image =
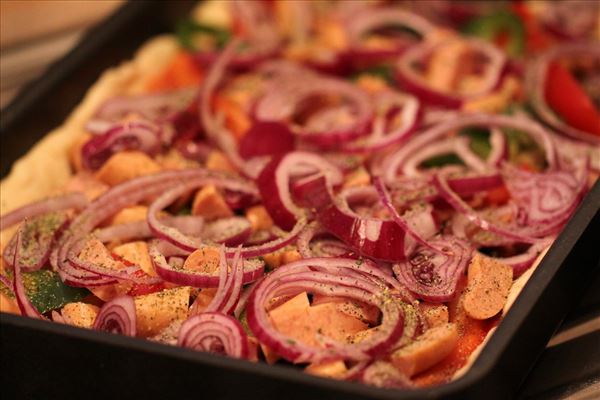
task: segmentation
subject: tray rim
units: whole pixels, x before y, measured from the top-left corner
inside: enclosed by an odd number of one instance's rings
[[[598,180],[574,213],[517,297],[510,310],[504,317],[467,372],[458,379],[438,386],[405,390],[377,388],[354,382],[339,381],[307,374],[294,367],[242,361],[149,341],[145,339],[115,335],[3,313],[0,313],[0,327],[5,324],[72,337],[87,341],[139,351],[152,354],[156,353],[169,357],[226,369],[234,369],[244,373],[261,375],[320,387],[334,391],[388,399],[436,398],[458,393],[469,388],[489,375],[504,350],[518,333],[519,328],[541,295],[561,267],[580,237],[599,211],[600,205],[600,180]],[[81,42],[49,68],[46,74],[31,83],[2,110],[1,136],[9,135],[11,125],[30,107],[56,85],[64,83],[71,70],[77,68],[80,59],[96,49],[109,39],[111,27],[123,22],[141,12],[151,1],[128,1],[86,34]],[[101,36],[92,38],[100,32]]]

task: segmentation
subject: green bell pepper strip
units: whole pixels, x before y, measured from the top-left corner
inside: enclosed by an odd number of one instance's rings
[[[205,35],[212,36],[215,40],[218,49],[222,49],[229,40],[231,36],[230,32],[224,29],[204,24],[198,23],[192,20],[184,20],[179,22],[176,28],[176,34],[181,45],[186,49],[192,51],[199,51],[194,44],[193,39],[195,35]]]
[[[525,48],[525,28],[521,19],[514,13],[507,11],[500,11],[487,15],[473,19],[466,23],[462,28],[462,32],[468,35],[475,36],[492,42],[499,39],[504,34],[508,34],[508,40],[505,50],[512,56],[519,56],[523,55]]]

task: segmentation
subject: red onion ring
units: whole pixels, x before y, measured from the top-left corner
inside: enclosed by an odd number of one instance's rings
[[[123,208],[136,204],[140,201],[160,194],[172,187],[190,180],[203,179],[212,174],[204,169],[190,169],[188,170],[166,171],[133,179],[113,187],[93,202],[81,213],[75,217],[70,226],[69,230],[62,235],[50,258],[51,263],[64,282],[74,286],[81,286],[85,287],[103,285],[116,282],[113,280],[91,272],[80,269],[68,262],[70,258],[77,259],[77,253],[73,247],[91,232],[93,228]]]
[[[553,239],[547,238],[548,239],[543,239],[532,245],[529,248],[525,253],[509,257],[491,257],[494,259],[504,264],[512,267],[513,271],[513,278],[518,277],[531,267],[542,251],[552,244]]]
[[[22,279],[20,251],[23,231],[21,226],[16,234],[16,245],[12,265],[13,263],[14,269],[13,284],[12,286],[19,309],[22,315],[28,317],[42,320],[46,319],[33,305],[27,296],[25,288]]]
[[[545,98],[545,84],[548,67],[553,61],[563,57],[573,57],[575,58],[583,56],[587,57],[592,56],[600,60],[600,44],[591,42],[588,43],[582,42],[580,43],[571,43],[553,48],[539,56],[532,62],[526,72],[525,80],[528,91],[531,95],[531,104],[536,115],[545,123],[557,131],[576,139],[597,145],[600,144],[600,137],[596,135],[577,129],[563,122],[547,104]]]
[[[588,173],[587,160],[578,160],[577,170],[573,171],[551,171],[543,173],[536,173],[520,170],[510,165],[505,166],[503,173],[507,188],[512,198],[520,208],[521,223],[534,228],[535,236],[539,237],[557,233],[574,211],[587,190],[587,179]]]
[[[334,199],[325,178],[321,176],[314,179],[305,199],[315,210],[317,219],[326,230],[350,246],[357,254],[366,256],[380,260],[391,261],[405,260],[414,245],[414,240],[411,238],[407,240],[407,232],[392,220],[386,220],[378,218],[365,218],[352,211],[344,198]],[[378,201],[377,193],[371,188],[367,188],[371,193],[363,193]]]
[[[352,254],[354,254],[353,250],[342,242],[336,239],[331,240],[323,239],[311,246],[310,244],[316,236],[324,234],[328,232],[316,222],[313,222],[307,226],[297,238],[296,245],[300,254],[303,258],[324,257],[348,257]]]
[[[167,121],[174,117],[177,113],[185,109],[194,99],[197,95],[197,88],[192,87],[166,92],[127,97],[112,97],[99,107],[95,115],[86,125],[86,129],[95,134],[102,134],[106,132],[106,128],[111,126],[116,122],[120,121],[132,114],[137,114],[143,118],[157,123]]]
[[[506,128],[516,129],[527,132],[545,151],[546,158],[549,169],[555,169],[557,162],[556,150],[552,140],[547,131],[535,122],[523,117],[518,117],[503,115],[470,114],[458,117],[451,121],[440,123],[429,128],[415,136],[398,151],[394,153],[385,159],[382,166],[383,178],[386,184],[392,186],[397,178],[397,172],[404,169],[407,162],[414,154],[420,154],[430,148],[431,144],[443,137],[448,132],[471,126],[476,126]]]
[[[154,237],[148,225],[147,221],[137,221],[128,223],[114,225],[94,231],[92,234],[95,238],[104,243],[112,241],[125,241],[137,239],[144,239]],[[159,218],[167,225],[174,227],[187,235],[200,236],[204,233],[204,219],[199,216],[178,216],[174,217],[168,216]]]
[[[165,225],[158,217],[158,213],[181,196],[199,187],[210,184],[238,192],[254,195],[257,191],[250,182],[237,178],[228,177],[224,175],[209,175],[190,180],[166,192],[157,198],[149,207],[147,221],[151,231],[157,237],[165,240],[187,251],[193,251],[201,246],[202,242],[201,238],[194,238],[184,234],[176,228]]]
[[[305,259],[284,265],[265,277],[255,288],[250,298],[247,308],[247,318],[249,327],[260,342],[266,345],[284,358],[295,363],[312,362],[320,362],[343,359],[363,361],[384,353],[402,337],[403,323],[402,309],[397,301],[382,301],[389,295],[394,296],[389,291],[389,286],[381,278],[362,269],[362,263],[351,259],[317,258],[315,259]],[[324,348],[317,348],[302,343],[290,342],[287,337],[273,328],[265,308],[266,303],[272,298],[283,295],[292,296],[304,291],[331,296],[339,296],[354,299],[376,306],[381,309],[383,315],[380,329],[370,338],[353,345],[327,342]],[[322,336],[320,340],[327,341]]]
[[[180,329],[177,342],[178,346],[189,348],[196,350],[226,355],[230,357],[244,359],[248,358],[248,349],[247,336],[242,326],[236,319],[224,314],[213,312],[207,312],[189,318],[183,323]]]
[[[35,217],[52,212],[70,209],[74,209],[79,210],[83,209],[89,205],[89,200],[81,193],[70,193],[62,196],[53,197],[34,202],[21,207],[1,216],[0,219],[0,230],[3,230],[20,222],[26,219]]]
[[[252,233],[252,227],[250,221],[243,217],[231,217],[220,219],[206,224],[202,232],[202,236],[208,240],[217,243],[222,243],[229,247],[240,245],[246,242]]]
[[[203,312],[220,312],[227,314],[232,312],[240,296],[242,285],[244,272],[243,265],[243,261],[240,256],[240,251],[241,247],[239,247],[232,261],[231,271],[229,272],[223,245],[220,250],[219,284],[214,297]]]
[[[122,296],[113,299],[103,305],[94,322],[93,329],[95,330],[135,337],[137,332],[136,317],[136,311],[134,299],[130,296]]]
[[[113,154],[126,150],[138,150],[151,155],[155,155],[160,150],[161,144],[160,140],[161,134],[161,128],[150,122],[137,120],[128,122],[118,123],[109,128],[104,134],[94,136],[84,144],[81,150],[82,162],[85,167],[90,170],[95,170],[101,167]]]
[[[338,184],[343,181],[343,176],[340,170],[323,158],[316,154],[307,152],[293,152],[280,157],[273,159],[262,171],[257,180],[257,184],[263,200],[263,203],[274,222],[283,229],[291,229],[303,214],[302,209],[295,205],[289,188],[291,178],[298,172],[300,167],[307,167],[310,174],[319,171],[325,174],[332,185]]]
[[[418,243],[427,248],[437,251],[440,251],[433,247],[427,239],[432,236],[437,232],[436,224],[431,213],[431,207],[427,207],[425,211],[420,214],[423,216],[417,219],[413,218],[409,221],[402,217],[392,203],[392,201],[380,177],[374,177],[373,182],[374,186],[383,205],[387,209],[395,223],[405,231]],[[423,237],[419,232],[428,232],[427,238]],[[412,224],[419,224],[418,227],[409,226]]]
[[[459,279],[463,274],[471,257],[472,251],[467,242],[455,237],[440,237],[430,241],[431,245],[443,252],[433,251],[429,248],[420,247],[412,254],[410,259],[406,261],[393,266],[394,273],[399,281],[418,297],[426,301],[439,302],[451,301],[456,296],[456,289]]]
[[[444,42],[435,44],[424,42],[413,47],[404,52],[396,66],[396,77],[403,88],[415,95],[425,103],[452,109],[460,108],[465,101],[475,99],[486,95],[498,86],[503,76],[506,66],[506,58],[503,52],[490,43],[477,39],[461,39],[471,47],[486,55],[489,60],[489,65],[484,78],[484,82],[481,89],[476,92],[465,95],[456,95],[443,93],[434,89],[430,88],[421,76],[414,71],[413,64],[428,56],[436,47],[443,46]]]
[[[375,101],[375,107],[378,111],[378,115],[375,119],[369,135],[347,145],[340,146],[344,152],[359,153],[365,153],[378,151],[403,142],[409,138],[417,128],[421,119],[422,109],[421,104],[415,97],[397,92],[384,92],[376,96]],[[399,107],[401,108],[400,117],[402,121],[401,125],[397,127],[389,126],[391,121],[395,118],[389,118],[390,112]]]
[[[346,24],[346,28],[348,33],[348,38],[351,47],[348,53],[349,58],[356,64],[363,67],[365,63],[371,64],[383,61],[391,57],[399,55],[409,47],[413,42],[407,39],[399,39],[395,42],[393,47],[388,49],[372,49],[362,45],[362,40],[366,34],[372,31],[390,26],[404,26],[417,33],[422,39],[434,30],[434,26],[424,18],[416,14],[405,10],[389,7],[373,7],[365,10],[352,16]]]
[[[312,74],[304,74],[308,81],[298,82],[295,76],[286,76],[277,81],[263,96],[255,106],[254,114],[256,119],[262,121],[284,121],[290,119],[298,112],[300,107],[315,96],[322,96],[333,95],[337,97],[341,96],[348,100],[354,117],[352,123],[341,125],[337,119],[338,113],[347,111],[348,107],[338,107],[317,113],[302,126],[294,124],[290,128],[303,140],[324,148],[338,147],[340,143],[360,137],[368,133],[368,129],[372,119],[372,110],[367,94],[352,84],[342,80],[324,77]]]
[[[451,189],[445,177],[440,174],[436,174],[433,178],[433,183],[444,200],[454,208],[458,212],[466,216],[469,221],[482,229],[508,238],[517,242],[526,243],[534,243],[539,239],[529,236],[529,232],[523,233],[519,232],[516,226],[509,228],[502,227],[483,218],[479,213],[474,210]]]
[[[158,275],[165,281],[187,286],[206,288],[213,287],[218,287],[220,280],[220,276],[216,274],[195,272],[186,270],[179,266],[172,265],[168,263],[163,253],[165,245],[156,240],[149,242],[149,253],[155,269]],[[264,272],[264,264],[257,260],[243,260],[243,284],[253,282],[262,276]],[[183,252],[175,247],[175,254],[180,256]],[[167,256],[174,255],[167,253]]]

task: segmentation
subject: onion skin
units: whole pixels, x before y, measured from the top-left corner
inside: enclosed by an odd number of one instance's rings
[[[178,346],[189,348],[196,350],[223,354],[233,358],[247,359],[249,355],[247,336],[241,324],[234,318],[224,314],[215,312],[208,312],[188,318],[182,325],[179,332],[177,343]]]
[[[325,174],[331,182],[333,184],[341,183],[343,176],[340,170],[328,161],[315,154],[306,152],[295,152],[272,159],[262,171],[256,182],[258,187],[265,207],[270,216],[277,225],[283,229],[287,230],[291,230],[303,214],[303,210],[294,204],[290,190],[290,181],[297,171],[298,167],[308,167],[310,171],[319,171]]]
[[[128,336],[135,337],[137,332],[136,311],[134,299],[130,296],[120,296],[104,304],[101,309],[94,322],[93,329],[113,333],[122,334]]]
[[[469,244],[461,239],[450,237],[443,237],[431,240],[431,244],[442,251],[441,253],[433,251],[428,248],[420,247],[411,256],[410,260],[393,266],[394,272],[399,281],[403,284],[415,295],[424,300],[434,302],[442,302],[451,301],[455,296],[459,279],[463,275],[472,254],[472,250]]]
[[[250,128],[244,135],[240,141],[239,146],[239,151],[240,155],[243,159],[247,160],[253,157],[262,156],[275,156],[287,153],[293,151],[295,144],[295,139],[290,129],[283,123],[272,121],[255,121]]]
[[[314,180],[310,191],[307,192],[304,200],[308,202],[315,211],[319,222],[330,233],[337,237],[353,249],[357,254],[392,262],[405,260],[407,248],[410,243],[406,241],[406,231],[392,220],[384,220],[376,218],[363,218],[349,211],[342,210],[339,206],[338,201],[334,200],[331,194],[325,178],[321,176]]]
[[[507,63],[505,55],[491,44],[478,39],[462,39],[472,47],[476,48],[485,53],[490,60],[491,64],[486,72],[485,81],[482,89],[475,93],[467,95],[455,95],[443,93],[428,86],[426,82],[412,70],[412,63],[417,60],[427,56],[434,48],[431,43],[424,42],[411,48],[400,57],[396,70],[396,79],[402,87],[419,98],[423,103],[450,109],[456,109],[461,108],[464,102],[470,100],[486,95],[491,91],[498,87],[504,76],[507,70]]]

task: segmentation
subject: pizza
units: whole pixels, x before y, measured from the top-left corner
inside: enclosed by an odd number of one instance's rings
[[[45,321],[139,338],[255,362],[286,363],[312,375],[388,388],[417,388],[446,383],[464,375],[600,172],[600,29],[596,2],[569,2],[205,1],[177,26],[175,33],[151,39],[127,62],[104,73],[66,120],[17,161],[1,184],[1,310]]]

